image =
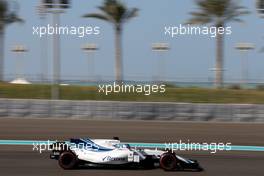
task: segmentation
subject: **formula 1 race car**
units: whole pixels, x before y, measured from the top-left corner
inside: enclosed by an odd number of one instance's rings
[[[117,136],[112,139],[71,139],[67,142],[56,142],[49,146],[52,151],[50,158],[58,160],[59,166],[64,169],[74,169],[82,166],[93,167],[127,167],[132,168],[153,169],[159,167],[166,171],[185,170],[202,171],[202,169],[197,161],[181,157],[170,151],[157,150],[142,148],[131,148],[129,144],[121,143]]]

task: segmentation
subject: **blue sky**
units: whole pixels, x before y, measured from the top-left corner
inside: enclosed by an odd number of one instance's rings
[[[206,80],[213,77],[213,72],[209,69],[214,67],[215,55],[215,39],[207,36],[183,36],[172,38],[164,36],[164,26],[177,26],[190,18],[188,13],[196,8],[193,0],[154,0],[123,0],[130,7],[136,7],[140,9],[139,16],[125,25],[123,38],[124,60],[124,77],[128,79],[132,77],[139,77],[148,79],[156,75],[157,72],[158,58],[164,59],[163,67],[166,76],[175,80],[185,78],[193,80]],[[67,10],[61,17],[61,25],[86,26],[100,26],[101,30],[101,36],[91,36],[83,38],[79,38],[75,36],[61,36],[61,65],[63,77],[85,77],[87,74],[87,57],[80,48],[84,43],[95,43],[99,45],[100,49],[94,56],[95,64],[95,74],[105,77],[114,77],[114,31],[110,24],[97,20],[80,18],[83,14],[91,12],[97,12],[96,8],[104,1],[100,0],[73,0],[72,4],[72,8]],[[255,1],[249,0],[245,0],[240,2],[251,11],[250,15],[243,17],[245,23],[241,24],[237,23],[231,23],[227,25],[232,26],[232,35],[227,37],[225,41],[225,78],[229,78],[239,79],[241,74],[241,55],[233,48],[237,42],[248,42],[253,43],[257,48],[249,53],[249,63],[250,79],[264,80],[264,53],[259,53],[260,48],[264,45],[264,19],[260,19],[255,9]],[[35,75],[40,74],[41,70],[40,51],[40,39],[32,34],[32,27],[40,25],[40,21],[36,11],[36,7],[40,1],[32,0],[17,0],[20,5],[19,15],[26,20],[26,24],[13,24],[8,27],[6,32],[5,53],[5,75],[15,74],[15,61],[17,58],[9,50],[16,44],[23,44],[28,47],[29,51],[23,58],[23,73],[31,75]],[[154,42],[166,42],[170,44],[171,50],[160,57],[151,50],[151,44]],[[48,38],[48,57],[49,73],[51,69],[52,57],[51,38]],[[51,24],[51,18],[49,15],[46,22]]]

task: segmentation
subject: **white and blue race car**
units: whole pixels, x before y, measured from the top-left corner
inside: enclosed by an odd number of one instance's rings
[[[166,171],[187,170],[203,171],[199,164],[196,160],[187,159],[177,155],[174,152],[154,149],[140,148],[131,148],[129,144],[121,143],[117,136],[112,139],[71,139],[67,142],[58,142],[54,143],[49,147],[53,150],[49,158],[58,160],[59,166],[64,169],[74,169],[82,166],[93,167],[114,167],[118,168],[123,167],[150,169],[158,167],[162,168]]]

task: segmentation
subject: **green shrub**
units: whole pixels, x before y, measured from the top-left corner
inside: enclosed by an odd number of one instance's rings
[[[241,90],[241,86],[238,84],[232,84],[234,85],[230,85],[228,88],[228,89],[237,90]]]
[[[264,85],[258,85],[256,88],[256,90],[263,91],[264,91]]]

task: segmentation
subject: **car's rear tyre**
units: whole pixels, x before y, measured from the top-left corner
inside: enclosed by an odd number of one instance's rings
[[[78,160],[75,154],[74,154],[70,151],[65,151],[60,154],[58,162],[61,168],[68,170],[69,169],[73,169],[77,166],[78,162]]]
[[[174,153],[168,152],[163,154],[162,154],[160,158],[160,166],[163,170],[168,171],[172,171],[176,170],[178,165],[178,161]]]

